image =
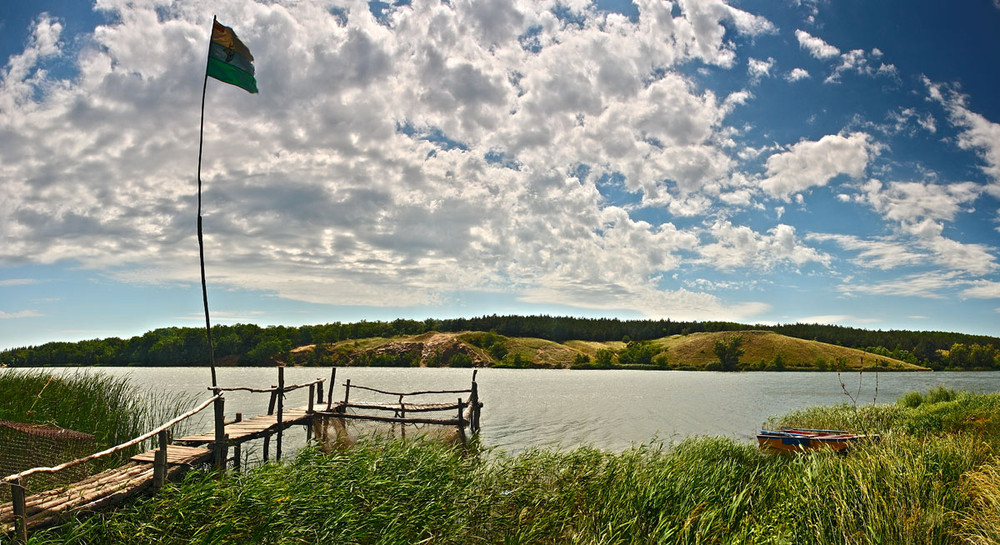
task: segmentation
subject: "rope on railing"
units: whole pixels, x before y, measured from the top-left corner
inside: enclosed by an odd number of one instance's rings
[[[266,389],[243,387],[207,387],[208,390],[213,391],[246,391],[252,393],[268,393],[278,391],[278,386],[274,386]],[[323,383],[326,379],[318,378],[313,381],[306,383],[282,387],[282,392],[287,392],[317,384]]]
[[[429,394],[446,394],[469,393],[473,390],[469,389],[455,390],[418,391],[412,392],[398,392],[386,391],[368,387],[356,385],[350,385],[349,387],[353,389],[360,389],[388,395],[403,396],[428,395]]]

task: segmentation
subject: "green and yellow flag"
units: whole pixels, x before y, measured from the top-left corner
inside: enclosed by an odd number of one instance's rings
[[[232,29],[214,21],[207,68],[207,75],[223,82],[237,86],[251,93],[258,93],[254,74],[253,57],[248,49],[239,39]]]

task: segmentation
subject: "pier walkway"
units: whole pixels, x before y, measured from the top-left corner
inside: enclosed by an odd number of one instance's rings
[[[462,444],[466,441],[466,427],[474,434],[478,433],[481,407],[474,372],[471,389],[411,392],[393,392],[345,383],[345,395],[342,401],[333,402],[332,388],[324,401],[323,378],[301,385],[284,386],[284,367],[278,367],[278,385],[265,389],[243,388],[209,388],[214,395],[186,413],[141,436],[120,445],[53,467],[36,467],[0,479],[0,487],[9,485],[11,501],[0,505],[0,542],[6,536],[17,542],[25,542],[30,531],[52,525],[71,516],[77,516],[116,506],[145,493],[155,493],[168,480],[175,480],[194,467],[225,468],[230,461],[239,470],[242,445],[247,441],[264,439],[263,460],[268,461],[272,437],[276,439],[275,458],[281,460],[282,431],[294,425],[305,425],[309,438],[315,422],[322,441],[330,441],[326,435],[330,422],[337,431],[344,429],[344,421],[359,420],[397,424],[404,439],[406,424],[430,424],[455,427]],[[26,484],[32,475],[54,474],[130,449],[135,449],[151,443],[155,435],[158,446],[131,457],[124,464],[61,487],[29,493]],[[245,420],[237,413],[236,420],[224,421],[224,392],[237,390],[271,394],[268,412]],[[215,424],[211,430],[174,439],[169,436],[171,428],[210,406],[214,408]],[[413,403],[405,399],[428,394],[454,394],[468,394],[467,401],[443,403]],[[283,408],[286,392],[309,387],[308,406],[288,409]],[[351,388],[394,397],[394,402],[351,402]],[[423,415],[435,412],[453,412],[454,418],[435,418]],[[329,382],[333,384],[337,372],[334,367]]]

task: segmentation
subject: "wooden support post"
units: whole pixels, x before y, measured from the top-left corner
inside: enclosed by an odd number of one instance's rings
[[[269,454],[271,437],[269,434],[264,436],[263,449],[263,462],[268,462],[269,458]]]
[[[9,483],[12,496],[12,504],[14,517],[15,533],[14,542],[23,544],[27,542],[26,498],[25,490],[19,478]]]
[[[481,410],[478,393],[478,386],[475,380],[475,376],[476,372],[474,370],[470,399],[470,429],[472,433],[477,434],[480,430],[480,412]]]
[[[405,406],[403,402],[404,397],[401,393],[398,398],[398,401],[400,405],[400,409],[398,412],[399,418],[405,419]],[[405,423],[401,422],[400,424],[401,440],[405,441]]]
[[[214,460],[214,467],[218,470],[225,469],[226,461],[228,452],[227,437],[225,433],[225,424],[224,397],[219,397],[214,401],[215,423]]]
[[[462,399],[463,398],[458,398],[458,423],[457,427],[459,436],[463,449],[467,448],[466,436],[464,431],[465,425],[463,414],[463,409],[464,405]]]
[[[317,383],[318,389],[315,404],[322,404],[324,397],[324,385],[322,381]]]
[[[275,460],[280,462],[282,451],[282,442],[283,432],[282,428],[283,416],[284,384],[284,366],[279,366],[278,369],[277,406],[277,426],[276,447]]]
[[[327,411],[331,410],[332,406],[332,398],[335,386],[335,380],[337,367],[332,367],[329,388],[327,396]]]
[[[268,415],[273,415],[275,410],[276,403],[277,397],[277,390],[272,390],[270,398],[268,408]],[[277,385],[272,385],[272,388],[277,388]]]
[[[309,395],[307,413],[311,417],[306,422],[305,429],[306,427],[306,440],[307,444],[311,440],[312,434],[312,420],[314,417],[314,390],[315,384],[310,384],[309,389]],[[321,385],[323,383],[317,383]]]
[[[154,455],[153,470],[153,476],[152,487],[153,491],[157,491],[161,489],[166,478],[168,465],[168,453],[167,451],[169,439],[167,430],[163,430],[158,433],[158,448]]]
[[[233,467],[235,471],[239,471],[241,467],[242,449],[242,445],[240,442],[236,442],[233,447]],[[235,423],[241,422],[243,418],[242,412],[237,412],[235,416]]]
[[[348,404],[350,395],[351,382],[349,378],[345,384],[345,392],[344,403],[345,407]]]

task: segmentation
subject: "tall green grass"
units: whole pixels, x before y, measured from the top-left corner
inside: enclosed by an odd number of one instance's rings
[[[0,376],[0,419],[31,424],[44,424],[94,435],[95,448],[99,450],[125,442],[154,428],[170,418],[181,413],[195,403],[191,396],[180,394],[165,395],[141,389],[125,378],[115,378],[99,373],[52,374],[43,372],[15,370],[4,370]],[[124,451],[120,456],[109,458],[102,466],[119,463],[131,454]]]
[[[823,453],[789,456],[766,455],[750,444],[723,438],[691,438],[671,446],[647,445],[616,453],[586,447],[570,451],[534,450],[513,456],[498,452],[475,457],[432,442],[373,442],[329,455],[307,448],[286,464],[267,464],[245,474],[192,474],[182,483],[168,487],[159,495],[114,513],[103,514],[34,536],[35,543],[495,543],[687,543],[951,544],[1000,542],[1000,467],[994,454],[1000,446],[995,420],[1000,408],[1000,396],[959,393],[948,400],[870,407],[837,406],[798,411],[778,420],[786,424],[813,427],[837,427],[862,417],[883,440],[864,444],[846,456]]]

